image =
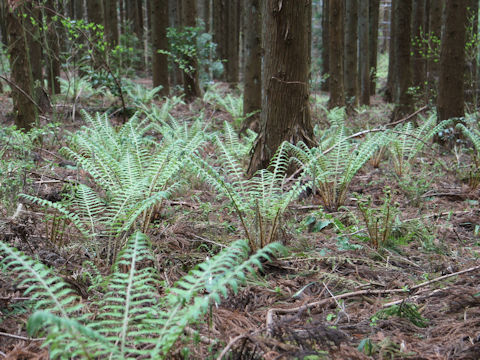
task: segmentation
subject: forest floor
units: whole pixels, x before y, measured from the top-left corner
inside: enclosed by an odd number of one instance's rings
[[[458,164],[469,162],[467,154],[453,154],[443,149],[426,148],[418,158],[409,176],[400,181],[395,176],[390,162],[384,159],[378,169],[367,163],[354,179],[345,206],[332,213],[322,210],[318,194],[304,196],[290,205],[284,220],[286,227],[280,239],[290,248],[289,255],[266,264],[260,275],[249,278],[245,286],[217,306],[213,306],[205,321],[188,329],[200,332],[196,342],[187,334],[179,343],[170,358],[182,358],[181,348],[188,347],[192,359],[216,358],[227,346],[230,359],[480,359],[480,224],[479,189],[472,190],[459,175]],[[166,203],[149,234],[165,280],[170,284],[223,245],[242,237],[238,218],[229,209],[228,201],[219,197],[212,189],[199,181]],[[84,254],[68,252],[68,233],[61,239],[49,239],[46,230],[52,223],[45,220],[41,207],[29,205],[14,219],[9,218],[16,205],[0,204],[0,220],[6,220],[1,238],[54,269],[88,302],[88,285],[74,276],[83,270]],[[41,340],[28,338],[25,328],[31,298],[22,292],[14,278],[0,274],[0,359],[49,359],[48,349],[40,348]],[[69,166],[58,150],[65,142],[65,130],[76,130],[83,124],[79,116],[73,120],[66,110],[55,140],[45,144],[35,152],[35,168],[28,172],[27,192],[48,199],[60,199],[66,181],[82,181],[82,172]],[[382,207],[385,187],[390,187],[398,214],[392,232],[392,240],[376,249],[369,241],[354,193],[372,197],[372,206]],[[208,104],[197,102],[191,105],[180,105],[172,111],[175,119],[192,119],[202,108],[214,127],[220,128],[224,120],[232,120],[229,114]],[[347,123],[358,129],[388,121],[388,107],[379,101],[372,107],[349,117]],[[323,127],[327,124],[323,110],[313,109],[314,120]],[[8,114],[8,100],[0,98],[1,114]],[[11,120],[2,117],[1,126],[11,125]]]

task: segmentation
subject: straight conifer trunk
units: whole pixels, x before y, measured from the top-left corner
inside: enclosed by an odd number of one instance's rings
[[[466,26],[467,22],[467,2],[464,0],[447,0],[446,3],[444,27],[442,37],[440,59],[440,68],[439,91],[437,102],[438,116],[439,120],[462,117],[464,116],[464,74],[465,54]]]
[[[360,1],[359,12],[359,40],[360,54],[359,58],[360,88],[360,105],[370,105],[370,70],[369,49],[370,51],[369,42],[370,38],[369,33],[369,22],[370,18],[369,13],[370,8],[368,1]]]
[[[344,79],[344,6],[344,0],[330,0],[329,5],[329,69],[330,73],[329,80],[329,89],[330,93],[329,108],[345,106]]]
[[[168,25],[168,0],[147,0],[151,3],[152,31],[152,61],[153,83],[153,87],[162,86],[162,90],[158,93],[163,96],[168,96],[170,91],[169,87],[168,70],[168,58],[166,54],[159,53],[158,50],[168,51],[167,29]]]
[[[347,104],[351,107],[356,107],[358,104],[358,55],[357,57],[358,49],[358,0],[346,0],[346,12],[345,21],[346,25],[345,38],[345,89],[347,100]]]
[[[313,132],[309,104],[309,80],[308,55],[309,51],[308,34],[308,19],[310,0],[265,0],[263,10],[263,37],[265,49],[262,106],[262,129],[256,141],[248,172],[251,176],[258,170],[267,167],[276,150],[283,141],[294,143],[304,141],[308,146],[312,146]]]

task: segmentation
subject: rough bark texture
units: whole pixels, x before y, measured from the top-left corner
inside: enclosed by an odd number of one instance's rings
[[[265,0],[263,10],[263,35],[265,52],[264,59],[264,67],[262,113],[262,129],[257,139],[249,168],[249,174],[253,174],[257,169],[266,168],[279,145],[284,141],[295,143],[303,141],[310,145],[313,134],[309,105],[308,60],[308,39],[307,18],[311,4],[311,0],[285,0],[281,2],[274,0]]]
[[[412,51],[413,55],[412,59],[413,79],[413,86],[416,87],[419,97],[424,95],[425,91],[426,71],[426,61],[425,57],[426,49],[425,43],[421,40],[425,33],[426,25],[426,0],[414,0],[413,5],[412,39],[413,45]]]
[[[189,71],[183,71],[184,90],[185,96],[188,101],[191,101],[196,98],[201,96],[201,92],[199,84],[198,71],[198,59],[194,56],[188,56],[186,59],[188,63]],[[182,0],[182,22],[183,26],[190,27],[195,27],[197,14],[196,13],[196,0]]]
[[[357,57],[358,49],[358,4],[357,0],[346,0],[346,7],[345,22],[346,26],[345,37],[345,89],[348,105],[355,108],[358,104],[358,96],[359,92],[358,85],[358,55]]]
[[[465,63],[465,49],[467,14],[467,2],[463,0],[447,0],[446,3],[444,27],[442,35],[441,51],[440,56],[440,69],[439,90],[437,102],[438,116],[439,120],[442,120],[464,116],[464,66],[460,65]]]
[[[119,41],[118,22],[118,0],[106,0],[107,8],[105,9],[106,17],[108,18],[106,32],[108,42],[114,47],[118,45]]]
[[[87,0],[87,13],[89,22],[92,22],[96,24],[103,25],[104,25],[104,15],[103,2],[98,0]]]
[[[370,38],[369,33],[369,19],[370,21],[369,10],[370,10],[368,1],[361,1],[359,8],[359,42],[360,54],[359,58],[360,88],[360,105],[370,105],[370,80],[369,42]]]
[[[27,37],[27,46],[29,57],[30,66],[32,73],[32,79],[34,83],[34,89],[38,86],[42,88],[43,82],[42,57],[42,49],[40,28],[42,24],[41,13],[39,6],[38,0],[33,0],[30,2],[23,5],[27,15],[24,22],[25,30]]]
[[[388,73],[387,78],[387,82],[385,92],[385,101],[389,102],[393,102],[395,97],[395,85],[394,87],[395,79],[395,75],[396,57],[395,55],[396,39],[395,35],[396,31],[396,20],[395,11],[396,3],[402,0],[391,0],[390,23],[390,33],[389,54]]]
[[[209,33],[211,29],[211,0],[203,0],[204,4],[203,6],[204,14],[205,32]]]
[[[2,1],[0,1],[0,32],[1,40],[2,44],[6,47],[8,46],[8,37],[6,25],[6,2]]]
[[[15,124],[17,127],[27,131],[32,128],[36,121],[37,114],[35,106],[32,101],[33,97],[32,76],[28,61],[28,54],[26,40],[26,36],[22,22],[23,17],[22,4],[14,9],[8,4],[5,18],[8,36],[9,47],[8,48],[11,73],[10,79],[12,83],[12,95],[15,118]]]
[[[244,81],[244,95],[243,102],[244,116],[253,112],[258,112],[261,108],[262,98],[261,94],[262,90],[261,75],[262,47],[261,41],[262,25],[261,0],[244,0],[244,5],[245,37],[245,58]],[[245,120],[244,129],[251,127],[259,131],[259,112]]]
[[[344,1],[339,0],[335,1],[331,0],[329,4],[329,74],[329,89],[330,93],[329,108],[345,105],[344,82],[344,28],[343,24],[344,18]]]
[[[47,31],[46,33],[48,49],[47,60],[46,73],[48,84],[50,94],[60,94],[61,90],[60,83],[58,79],[60,76],[61,64],[59,56],[60,56],[60,48],[58,36],[56,23],[53,19],[54,14],[49,11],[46,12],[47,26]],[[54,0],[47,0],[47,7],[54,9]]]
[[[218,58],[222,60],[227,59],[227,0],[213,0],[213,12],[212,16],[213,24],[213,40],[217,45],[217,54]],[[225,79],[225,71],[221,78]]]
[[[153,83],[153,87],[162,86],[162,89],[159,94],[163,96],[168,96],[169,92],[168,65],[168,57],[164,54],[158,53],[158,50],[168,50],[167,28],[168,26],[168,0],[147,0],[151,2],[152,18],[153,19],[152,26],[152,61]]]
[[[226,81],[234,85],[238,84],[239,78],[239,46],[240,32],[239,0],[228,0],[227,21],[227,41],[226,58],[227,62],[225,63],[226,77]]]
[[[375,94],[376,88],[377,57],[378,50],[378,38],[379,20],[379,16],[380,0],[369,0],[369,57],[370,79],[370,94]]]
[[[322,75],[323,81],[321,85],[321,91],[329,91],[329,79],[328,81],[329,73],[329,13],[329,4],[330,0],[323,0],[322,5],[322,50],[321,54],[322,58]]]
[[[413,101],[412,96],[409,90],[412,84],[411,55],[411,26],[412,2],[409,1],[397,0],[394,13],[395,17],[396,30],[394,34],[395,40],[395,56],[396,58],[394,71],[395,75],[395,102],[396,106],[392,115],[392,120],[395,121],[411,113],[413,109]]]

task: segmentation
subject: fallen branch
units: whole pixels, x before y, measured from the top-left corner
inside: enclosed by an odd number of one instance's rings
[[[216,360],[221,360],[228,352],[235,343],[240,340],[244,338],[248,338],[260,332],[265,330],[265,327],[260,329],[252,332],[252,331],[247,332],[239,335],[230,340],[229,342],[219,355]]]
[[[8,337],[21,340],[28,341],[43,341],[47,338],[31,338],[18,335],[10,334],[8,333],[0,332],[0,336]]]

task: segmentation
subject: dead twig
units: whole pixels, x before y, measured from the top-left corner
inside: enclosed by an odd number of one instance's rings
[[[11,334],[3,332],[0,332],[0,336],[8,337],[21,340],[28,341],[43,341],[47,338],[31,338],[18,335]]]

